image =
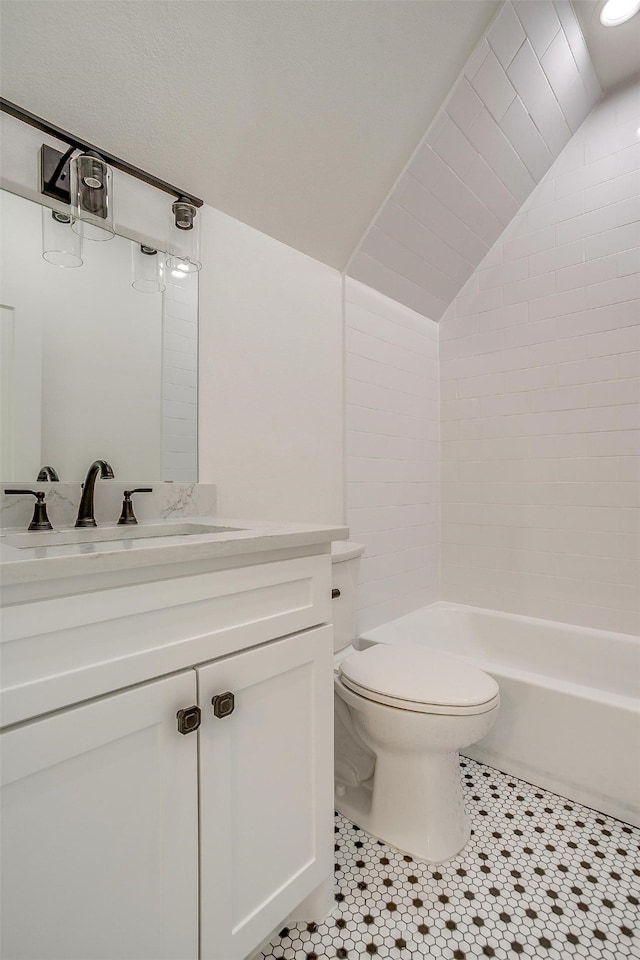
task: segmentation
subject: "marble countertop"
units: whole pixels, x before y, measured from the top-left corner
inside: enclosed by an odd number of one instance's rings
[[[311,524],[248,521],[215,517],[199,517],[160,521],[165,525],[181,525],[186,522],[239,529],[214,533],[200,532],[196,534],[146,537],[143,532],[156,524],[148,523],[138,525],[139,537],[131,536],[130,528],[125,528],[127,539],[115,539],[99,542],[68,543],[59,545],[17,546],[7,542],[12,540],[28,542],[24,529],[4,529],[0,531],[0,577],[4,585],[26,583],[92,573],[97,574],[149,566],[238,557],[239,555],[310,546],[348,538],[348,527]],[[118,527],[101,525],[98,529],[113,537]],[[51,536],[74,530],[68,526],[56,526]],[[40,545],[49,534],[34,533]]]

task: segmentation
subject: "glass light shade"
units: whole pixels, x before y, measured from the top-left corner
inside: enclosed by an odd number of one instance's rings
[[[113,205],[112,172],[109,166],[99,157],[86,154],[82,154],[72,159],[70,164],[71,184],[71,210],[74,230],[87,240],[104,241],[112,239],[115,234],[113,222]]]
[[[42,255],[45,260],[53,265],[65,268],[81,267],[83,263],[82,254],[82,237],[72,230],[72,221],[70,215],[43,206],[42,211]]]
[[[132,242],[132,287],[140,292],[152,294],[161,293],[166,289],[164,254],[151,247]]]
[[[640,9],[640,0],[607,0],[600,13],[600,22],[605,26],[614,26],[622,24],[633,17]]]
[[[176,278],[181,273],[187,274],[196,272],[201,269],[200,251],[200,219],[197,215],[197,207],[188,201],[180,199],[172,204],[171,211],[171,223],[166,266]]]
[[[169,265],[169,258],[165,261],[166,273],[166,278],[168,283],[180,285],[186,283],[192,278],[197,276],[198,272],[190,262],[173,257]]]

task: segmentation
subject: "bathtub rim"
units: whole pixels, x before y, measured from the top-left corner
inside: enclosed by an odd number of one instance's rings
[[[361,633],[354,642],[354,648],[359,650],[376,643],[396,643],[396,638],[383,639],[385,627],[421,613],[436,612],[469,613],[502,620],[520,622],[544,629],[568,631],[573,635],[586,636],[601,644],[604,638],[632,649],[637,649],[640,657],[640,636],[603,630],[502,611],[445,601],[436,601],[386,623]],[[606,688],[556,678],[551,674],[509,666],[508,662],[483,656],[474,657],[462,652],[449,649],[446,645],[431,648],[472,663],[479,668],[496,677],[501,676],[514,680],[523,680],[535,686],[544,687],[604,703],[608,703],[633,712],[640,712],[640,689],[638,696],[616,692]],[[410,645],[421,645],[417,640],[408,638],[404,642]]]
[[[433,611],[471,612],[476,614],[495,617],[504,620],[514,620],[534,625],[539,624],[549,628],[560,628],[597,638],[604,636],[610,637],[619,642],[634,645],[640,643],[640,635],[613,631],[544,618],[498,610],[490,607],[482,607],[443,600],[438,600],[430,604],[426,604],[415,610],[360,633],[356,640],[368,639],[371,634],[382,630],[390,624],[406,618],[423,611]]]

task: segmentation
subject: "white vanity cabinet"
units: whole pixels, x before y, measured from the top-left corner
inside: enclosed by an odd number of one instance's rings
[[[191,671],[81,705],[0,734],[2,778],[1,813],[2,861],[2,926],[0,955],[6,960],[117,960],[190,960],[197,957],[197,813],[197,736],[181,736],[176,729],[176,711],[195,702],[196,674]]]
[[[198,668],[198,684],[204,716],[200,730],[201,960],[232,960],[245,957],[265,939],[309,893],[333,872],[332,627],[322,627]],[[211,696],[229,691],[234,693],[235,706],[232,714],[216,719],[211,708]]]
[[[332,872],[332,629],[330,621],[330,558],[326,555],[282,558],[232,569],[190,570],[188,575],[124,585],[112,580],[71,597],[62,587],[42,599],[4,606],[2,646],[6,657],[2,677],[9,723],[0,734],[2,862],[2,959],[16,960],[245,960]],[[200,709],[200,728],[180,734],[176,713],[193,705]],[[223,704],[214,711],[213,696],[232,693]],[[33,713],[38,701],[47,705],[47,712]]]

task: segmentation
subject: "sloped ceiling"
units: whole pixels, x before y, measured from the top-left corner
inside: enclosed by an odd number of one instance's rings
[[[497,1],[401,0],[268,0],[4,0],[0,3],[2,84],[4,97],[164,179],[183,185],[211,205],[328,264],[343,268],[372,218],[432,120],[499,5]]]
[[[636,15],[626,22],[614,28],[605,27],[600,23],[599,16],[603,4],[601,0],[575,0],[573,5],[593,62],[595,70],[602,87],[606,92],[640,74],[640,15]]]
[[[440,317],[603,93],[573,9],[568,0],[522,0],[516,3],[506,2],[465,66],[463,74],[407,168],[379,212],[347,270],[348,274],[435,321]]]

